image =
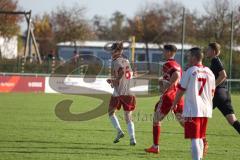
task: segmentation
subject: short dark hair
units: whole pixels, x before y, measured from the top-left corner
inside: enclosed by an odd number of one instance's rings
[[[190,55],[194,57],[199,61],[201,61],[202,60],[204,56],[201,48],[197,47],[193,47],[195,48],[191,48],[189,51]]]
[[[218,54],[220,53],[221,46],[219,46],[221,45],[216,42],[212,42],[211,44],[210,42],[208,46]]]
[[[175,45],[167,44],[166,46],[165,44],[163,48],[165,48],[163,49],[171,52],[175,52],[173,53],[177,52],[177,47]]]
[[[111,50],[114,51],[119,51],[123,50],[123,42],[121,41],[117,42],[114,42],[111,47]]]

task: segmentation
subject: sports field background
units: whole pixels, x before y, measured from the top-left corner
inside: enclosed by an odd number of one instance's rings
[[[190,141],[183,139],[183,130],[177,122],[170,116],[169,119],[164,121],[162,129],[160,144],[160,155],[155,155],[144,153],[144,148],[149,147],[152,143],[152,127],[151,116],[155,103],[159,97],[149,98],[137,98],[137,109],[135,113],[135,122],[137,143],[137,147],[130,147],[125,123],[124,123],[122,111],[118,113],[123,128],[126,133],[125,137],[120,143],[116,144],[112,143],[116,133],[110,123],[107,115],[101,117],[87,122],[66,122],[59,119],[55,116],[54,110],[57,103],[64,99],[72,99],[74,102],[71,111],[76,113],[90,110],[98,106],[101,100],[81,96],[77,96],[54,94],[13,94],[0,94],[0,160],[26,160],[30,159],[35,160],[54,160],[59,159],[80,160],[104,160],[108,159],[123,160],[150,159],[173,160],[186,160],[191,159],[190,154]],[[227,122],[217,109],[214,112],[213,119],[210,120],[208,130],[209,152],[206,160],[240,160],[240,141],[239,136],[234,129],[227,124]],[[240,117],[240,95],[232,95],[233,104],[235,108],[237,117]],[[89,106],[85,109],[83,106]]]

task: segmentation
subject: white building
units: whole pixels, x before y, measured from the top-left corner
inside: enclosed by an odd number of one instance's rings
[[[17,36],[13,36],[12,38],[8,38],[0,37],[0,53],[2,57],[2,58],[13,59],[17,57],[18,53],[18,40]]]

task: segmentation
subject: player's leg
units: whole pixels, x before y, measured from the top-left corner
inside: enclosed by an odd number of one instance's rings
[[[164,118],[165,116],[166,115],[162,113],[158,110],[156,110],[154,114],[153,121],[153,127],[152,131],[153,137],[153,145],[149,148],[145,149],[146,152],[151,153],[159,153],[159,142],[161,130],[161,122]]]
[[[118,106],[119,108],[119,102],[117,98],[118,97],[111,97],[111,98],[108,111],[109,117],[110,120],[113,126],[117,131],[117,135],[114,141],[114,143],[118,143],[120,139],[124,137],[124,133],[121,128],[119,121],[115,113],[116,113],[117,109]]]
[[[191,145],[192,159],[195,160],[200,160],[202,159],[201,155],[202,157],[202,153],[200,152],[202,152],[200,144],[200,139],[191,139]]]
[[[177,120],[182,127],[184,127],[184,116],[183,118],[182,113],[175,113],[175,116]]]
[[[183,116],[182,115],[184,106],[184,102],[183,98],[182,98],[179,103],[178,105],[177,103],[177,108],[173,111],[177,120],[182,127],[184,127],[184,121],[185,121]]]
[[[219,89],[219,91],[217,93],[215,100],[218,101],[217,106],[218,108],[225,117],[230,125],[233,126],[233,127],[240,135],[240,123],[237,119],[234,113],[234,111],[231,100],[231,96],[230,95],[226,89]]]
[[[127,125],[128,131],[130,138],[130,145],[135,146],[136,144],[135,132],[135,128],[132,118],[132,112],[135,110],[136,106],[136,100],[135,96],[129,95],[127,96],[120,96],[120,104],[123,106],[125,119]]]
[[[215,95],[213,99],[213,109],[217,108],[217,106],[222,105],[220,104],[224,102],[220,101],[222,98],[219,98],[217,91],[216,91]],[[208,146],[209,148],[208,143],[206,135],[204,138],[203,136],[203,157],[205,157],[207,155],[208,151]]]
[[[161,121],[165,118],[165,114],[162,113],[158,111],[154,113],[153,124],[153,143],[156,148],[160,147],[159,146],[159,142],[161,130]]]
[[[204,144],[203,139],[199,139],[200,153],[200,158],[203,159],[204,155]]]
[[[226,94],[227,99],[225,103],[226,107],[225,116],[229,124],[233,126],[236,131],[240,134],[240,123],[236,117],[234,113],[234,111],[231,100],[231,97],[228,91]]]
[[[192,159],[195,160],[199,160],[203,158],[203,151],[204,149],[203,138],[206,137],[207,124],[208,120],[208,119],[204,117],[202,117],[192,118],[190,117],[185,119],[185,123],[184,127],[185,137],[187,139],[191,139],[191,143]]]
[[[206,139],[207,126],[208,122],[208,118],[204,117],[206,118],[201,118],[201,124],[200,128],[201,126],[200,135],[201,140],[200,138],[201,155],[201,158],[204,158],[206,156],[208,149],[208,143]]]
[[[208,143],[206,136],[202,138],[203,146],[203,157],[207,157],[205,156],[207,155],[209,146]]]
[[[136,144],[135,132],[135,128],[134,123],[132,119],[132,111],[126,111],[124,112],[125,118],[125,119],[127,126],[128,131],[130,138],[130,145],[135,146]]]
[[[189,117],[187,118],[185,118],[184,129],[185,139],[190,139],[191,141],[191,147],[192,159],[195,160],[200,160],[201,156],[201,148],[199,139],[200,137],[199,130],[200,132],[200,122],[199,118],[195,118]]]
[[[233,126],[236,131],[240,134],[240,123],[237,119],[235,115],[236,114],[229,114],[225,116],[229,124]]]

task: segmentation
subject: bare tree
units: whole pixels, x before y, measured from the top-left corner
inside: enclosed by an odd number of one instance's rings
[[[110,19],[105,18],[97,15],[93,18],[93,22],[96,34],[99,40],[127,40],[130,36],[129,29],[126,16],[122,13],[118,11],[117,11],[113,13]]]
[[[164,35],[163,35],[165,43],[166,42],[180,42],[181,40],[182,19],[182,11],[184,7],[182,3],[171,0],[165,0],[163,4],[160,9],[166,19],[165,23],[164,24]]]
[[[154,4],[150,5],[145,8],[141,8],[138,12],[138,13],[134,18],[133,20],[129,19],[129,25],[132,35],[135,35],[137,40],[137,41],[144,42],[146,47],[146,52],[147,66],[148,70],[150,70],[149,55],[149,43],[158,43],[162,42],[162,35],[164,32],[164,25],[166,18],[159,9],[159,7],[155,7],[159,5],[157,4]]]
[[[72,41],[75,45],[76,47],[76,41],[80,40],[84,40],[92,38],[94,36],[93,33],[91,26],[89,25],[87,21],[84,17],[85,8],[78,5],[80,4],[76,3],[71,7],[59,6],[56,10],[52,12],[51,17],[51,22],[55,36],[56,42]]]

